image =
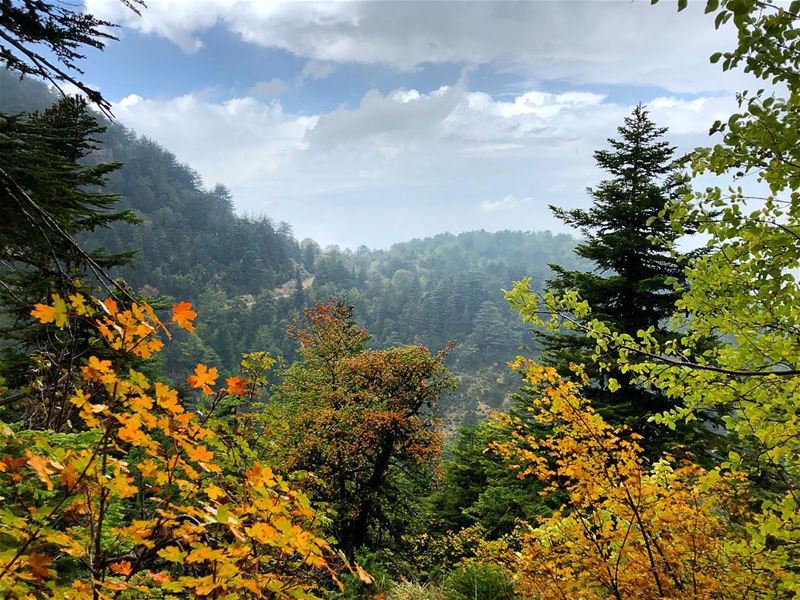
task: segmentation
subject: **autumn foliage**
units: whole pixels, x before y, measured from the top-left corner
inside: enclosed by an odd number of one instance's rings
[[[556,371],[520,357],[512,367],[522,371],[531,399],[527,415],[515,418],[505,416],[500,419],[513,431],[512,440],[495,445],[522,477],[536,477],[546,485],[543,494],[557,494],[564,499],[561,507],[530,530],[521,532],[517,540],[521,550],[503,557],[518,578],[517,587],[527,598],[746,598],[753,589],[763,592],[784,573],[770,552],[754,558],[740,548],[745,540],[739,524],[748,509],[748,482],[742,474],[722,470],[706,471],[692,464],[671,465],[667,457],[648,467],[635,433],[608,425],[581,395],[581,385],[561,378]]]
[[[390,536],[400,533],[406,523],[394,510],[402,515],[402,502],[394,501],[401,478],[412,484],[430,471],[442,445],[435,410],[437,400],[453,386],[453,381],[444,365],[444,354],[434,354],[419,345],[372,351],[363,347],[368,335],[352,320],[352,308],[341,302],[318,303],[306,312],[306,327],[294,330],[303,358],[285,371],[277,420],[280,463],[287,472],[298,471],[311,472],[309,490],[313,497],[334,509],[334,534],[344,550],[350,553],[382,534]]]
[[[150,306],[136,303],[122,310],[112,298],[101,302],[77,293],[65,300],[54,294],[52,304],[38,304],[31,313],[39,322],[63,331],[76,318],[95,327],[102,351],[112,353],[112,360],[89,355],[81,368],[80,381],[69,400],[79,415],[72,433],[55,435],[47,431],[22,430],[4,425],[0,434],[0,484],[4,497],[0,524],[0,591],[7,597],[113,598],[121,594],[146,597],[162,594],[220,597],[309,598],[320,585],[334,580],[331,546],[321,537],[308,499],[265,465],[247,460],[247,453],[231,430],[237,428],[236,417],[218,418],[213,411],[226,397],[253,394],[248,372],[228,378],[224,387],[218,385],[216,370],[199,364],[187,381],[205,397],[202,413],[187,409],[176,390],[128,366],[129,357],[148,358],[160,350],[169,330]],[[195,313],[187,302],[174,306],[172,320],[183,329],[192,330]],[[256,372],[256,383],[263,384],[263,377]]]

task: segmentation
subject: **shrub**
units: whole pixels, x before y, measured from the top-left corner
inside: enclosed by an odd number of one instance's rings
[[[452,570],[443,584],[447,600],[510,600],[514,597],[512,583],[507,573],[502,569],[487,565],[476,565]]]

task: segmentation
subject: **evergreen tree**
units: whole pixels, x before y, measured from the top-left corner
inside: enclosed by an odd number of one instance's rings
[[[92,331],[71,327],[68,335],[53,336],[42,327],[22,327],[31,321],[30,312],[35,303],[47,303],[54,292],[68,299],[86,278],[109,285],[106,293],[120,291],[110,285],[105,270],[126,263],[131,255],[127,253],[109,254],[100,249],[88,253],[76,241],[76,237],[119,221],[136,222],[131,212],[112,210],[118,198],[101,191],[107,175],[120,167],[115,163],[90,163],[86,159],[99,148],[95,138],[103,131],[82,99],[67,97],[45,112],[7,116],[0,113],[0,236],[0,289],[1,329],[3,341],[0,376],[11,388],[24,389],[35,377],[38,391],[47,390],[46,371],[58,372],[59,363],[71,362],[89,342]],[[51,428],[58,429],[68,414],[53,405],[42,407],[46,414],[40,415]],[[28,356],[33,350],[41,353],[39,366],[35,369]],[[58,381],[58,387],[68,391],[71,381]],[[38,409],[35,402],[27,403],[34,412]]]
[[[592,261],[597,266],[594,271],[567,270],[557,265],[550,266],[557,275],[547,283],[548,290],[560,295],[567,290],[576,290],[592,309],[592,317],[604,321],[616,330],[636,335],[637,331],[655,324],[657,337],[663,340],[668,337],[664,321],[673,311],[678,295],[674,290],[672,280],[683,280],[682,259],[674,253],[677,236],[669,223],[658,217],[666,205],[684,194],[686,181],[673,160],[675,148],[662,138],[668,129],[656,126],[643,106],[639,105],[618,129],[619,138],[607,140],[611,148],[594,152],[595,162],[611,176],[588,191],[594,202],[589,209],[566,210],[550,206],[556,217],[580,231],[584,238],[574,251],[582,258]],[[627,423],[640,433],[648,430],[647,447],[656,448],[665,440],[659,439],[665,432],[647,424],[647,417],[669,407],[671,402],[662,394],[626,384],[624,374],[601,372],[591,355],[595,347],[595,341],[573,331],[542,332],[544,362],[568,373],[570,363],[585,363],[592,385],[589,395],[607,419],[617,424]],[[608,381],[612,376],[624,387],[613,394],[608,388]]]
[[[441,463],[441,472],[435,491],[428,497],[427,504],[430,530],[438,534],[460,530],[477,524],[487,539],[495,539],[510,534],[522,521],[535,522],[540,516],[549,515],[554,506],[539,496],[543,486],[530,479],[520,479],[509,466],[506,459],[492,450],[492,444],[506,440],[507,432],[497,427],[495,423],[485,422],[466,426],[461,429],[449,448],[451,457]]]

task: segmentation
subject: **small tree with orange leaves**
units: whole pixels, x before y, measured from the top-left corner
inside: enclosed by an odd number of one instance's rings
[[[504,559],[517,577],[518,591],[526,598],[634,599],[669,598],[732,598],[761,597],[778,579],[782,572],[768,552],[756,560],[736,548],[746,543],[739,523],[748,505],[746,478],[732,471],[708,471],[691,464],[672,466],[666,458],[649,467],[645,464],[636,434],[608,425],[581,395],[580,385],[561,378],[556,371],[521,358],[511,366],[523,372],[530,396],[529,417],[549,435],[533,435],[525,418],[499,417],[513,432],[511,441],[496,445],[522,477],[535,476],[547,485],[543,493],[560,492],[567,500],[561,509],[518,537],[519,552],[505,554]]]
[[[37,304],[31,315],[58,332],[76,318],[92,325],[114,360],[88,356],[81,368],[80,382],[69,399],[81,423],[72,434],[22,430],[3,425],[0,434],[0,489],[4,497],[0,521],[0,593],[5,597],[44,597],[83,598],[150,597],[163,594],[187,597],[313,598],[318,587],[336,578],[329,561],[334,555],[327,541],[319,537],[308,499],[265,465],[248,461],[230,422],[222,423],[213,412],[225,398],[251,396],[264,381],[249,359],[246,372],[219,385],[217,370],[200,364],[186,381],[206,400],[203,414],[185,409],[176,390],[137,371],[121,367],[131,355],[146,360],[161,349],[169,331],[149,305],[135,304],[123,311],[113,300],[98,301],[74,294],[68,300],[55,295],[52,304]],[[187,302],[173,307],[172,322],[191,331],[196,314]]]
[[[377,350],[365,349],[367,333],[353,322],[351,307],[341,302],[332,301],[318,304],[306,311],[307,327],[295,330],[302,358],[286,370],[274,421],[280,433],[271,437],[279,442],[278,461],[287,472],[301,470],[313,473],[308,488],[313,498],[331,506],[334,510],[333,531],[343,550],[351,556],[360,546],[372,544],[379,538],[398,538],[410,519],[404,485],[412,488],[429,473],[442,445],[434,407],[439,397],[453,387],[454,382],[444,365],[444,353],[434,354],[419,345]]]

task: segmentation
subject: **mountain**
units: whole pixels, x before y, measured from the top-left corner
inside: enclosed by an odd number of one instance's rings
[[[236,215],[231,194],[222,186],[206,189],[199,175],[159,145],[115,123],[108,123],[96,161],[121,161],[124,166],[110,177],[108,189],[121,196],[120,204],[135,211],[142,223],[97,231],[83,241],[89,247],[101,246],[113,251],[138,250],[134,263],[118,272],[136,292],[153,297],[177,298],[194,302],[200,315],[197,336],[179,335],[175,344],[169,344],[162,367],[170,374],[185,373],[199,359],[224,371],[235,369],[243,352],[265,350],[291,360],[296,351],[286,332],[305,305],[334,296],[345,298],[355,306],[357,316],[370,330],[374,347],[416,343],[440,351],[451,340],[456,342],[447,362],[462,385],[443,405],[446,421],[457,423],[473,420],[502,404],[505,395],[518,385],[504,365],[522,350],[535,355],[534,339],[502,299],[501,290],[529,275],[537,288],[550,276],[549,263],[575,269],[581,265],[572,252],[576,239],[547,232],[470,232],[457,235],[447,234],[397,244],[386,250],[322,248],[312,240],[296,241],[289,224]],[[11,113],[44,109],[55,98],[44,84],[0,71],[0,112]]]

